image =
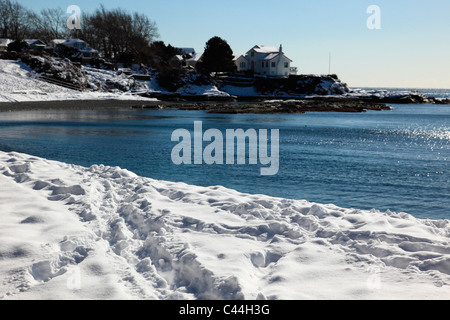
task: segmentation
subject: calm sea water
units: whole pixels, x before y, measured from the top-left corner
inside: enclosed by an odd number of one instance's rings
[[[361,114],[345,113],[313,113],[293,115],[213,115],[202,111],[150,110],[42,111],[7,113],[0,114],[0,150],[22,152],[50,159],[87,166],[94,164],[103,164],[125,168],[140,175],[162,180],[179,181],[197,185],[221,185],[244,192],[296,199],[303,199],[320,203],[331,203],[344,207],[385,210],[409,213],[421,218],[450,219],[450,107],[431,105],[394,105],[394,111],[370,112]],[[175,166],[171,160],[171,152],[176,143],[170,141],[173,130],[181,128],[193,130],[194,121],[203,121],[204,130],[215,127],[225,133],[225,129],[280,129],[280,170],[277,176],[260,176],[260,165],[205,165]]]

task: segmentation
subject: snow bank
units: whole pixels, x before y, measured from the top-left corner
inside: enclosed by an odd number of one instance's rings
[[[222,187],[200,187],[140,177],[124,169],[97,165],[87,168],[43,159],[23,154],[0,152],[0,283],[0,298],[5,299],[322,299],[450,299],[450,225],[448,220],[438,221],[416,219],[409,215],[339,208],[335,206],[239,193]]]

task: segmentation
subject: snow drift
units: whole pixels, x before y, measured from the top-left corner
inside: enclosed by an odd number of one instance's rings
[[[86,168],[21,154],[0,152],[0,299],[215,299],[450,299],[450,221],[419,220],[407,214],[349,209],[334,206],[241,193],[218,186],[201,187],[140,177],[124,169],[99,165]]]

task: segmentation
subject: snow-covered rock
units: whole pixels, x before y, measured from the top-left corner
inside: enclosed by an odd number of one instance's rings
[[[182,95],[199,96],[222,97],[229,97],[229,94],[219,89],[217,85],[213,79],[204,75],[190,72],[180,82],[178,91],[176,92]]]

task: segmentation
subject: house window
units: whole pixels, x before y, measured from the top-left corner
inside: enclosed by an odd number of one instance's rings
[[[266,62],[266,66],[268,69],[269,66],[269,62]]]
[[[275,68],[276,67],[276,63],[274,62],[272,62],[272,67]]]
[[[285,62],[284,66],[285,68],[289,68],[289,63],[287,62]]]
[[[264,64],[265,65],[263,61],[262,63],[262,68],[264,68]]]

